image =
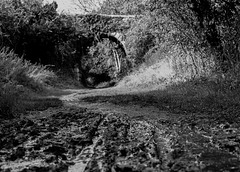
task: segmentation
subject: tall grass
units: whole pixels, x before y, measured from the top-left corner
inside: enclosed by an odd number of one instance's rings
[[[145,55],[147,58],[146,63],[126,77],[119,83],[119,87],[124,89],[128,88],[132,93],[115,97],[111,100],[108,96],[108,101],[119,104],[123,102],[128,103],[135,103],[142,104],[145,106],[155,106],[160,109],[175,113],[191,115],[189,114],[209,114],[212,116],[221,116],[221,119],[233,119],[239,116],[240,110],[240,64],[235,64],[233,68],[224,73],[218,69],[213,55],[209,52],[203,51],[201,52],[191,51],[191,49],[184,50],[176,46],[162,46],[152,53],[150,52]]]
[[[146,88],[153,87],[157,87],[168,84],[173,83],[189,80],[195,78],[199,78],[209,76],[211,75],[215,68],[215,65],[213,56],[209,59],[210,53],[202,51],[197,52],[190,49],[184,49],[177,45],[170,45],[166,43],[159,46],[153,48],[149,51],[145,55],[146,62],[142,64],[139,68],[123,79],[119,84],[120,86],[123,85],[130,87],[137,88],[142,87]],[[208,56],[208,58],[205,57]]]
[[[28,61],[22,58],[20,58],[12,51],[7,48],[2,48],[0,51],[0,68],[1,80],[5,80],[7,82],[13,82],[20,85],[34,89],[38,89],[40,85],[45,83],[50,78],[54,77],[54,73],[46,69],[46,67],[41,65],[33,64],[32,64]]]
[[[18,57],[15,53],[7,48],[2,48],[0,51],[0,117],[12,117],[16,115],[22,108],[21,99],[24,94],[24,91],[28,90],[39,91],[43,88],[44,84],[51,78],[54,77],[54,73],[46,69],[46,67],[40,65],[32,64],[28,61]]]
[[[18,89],[16,89],[16,86],[10,83],[6,83],[0,82],[0,118],[11,118],[17,115],[18,112],[20,111],[21,107],[19,99],[20,98],[20,94],[18,93]]]

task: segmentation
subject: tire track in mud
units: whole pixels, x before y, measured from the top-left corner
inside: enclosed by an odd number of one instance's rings
[[[120,171],[158,171],[165,168],[163,165],[166,158],[162,147],[165,147],[165,141],[160,141],[157,129],[150,123],[145,120],[139,119],[131,119],[127,114],[105,112],[99,113],[82,108],[77,107],[65,107],[56,109],[52,108],[45,111],[34,112],[26,117],[13,121],[4,121],[0,126],[1,128],[0,171],[17,171],[21,172],[46,171],[68,171],[70,172],[107,171],[115,172]]]
[[[160,138],[159,131],[150,123],[144,120],[131,120],[127,115],[111,113],[104,118],[102,122],[99,126],[97,135],[94,139],[93,144],[88,146],[78,155],[74,161],[75,163],[73,166],[69,167],[69,172],[73,172],[108,171],[113,171],[111,172],[120,171],[157,171],[161,170],[166,169],[167,152],[169,151],[167,145],[167,139]]]
[[[103,123],[101,122],[105,121],[108,116],[109,115],[105,115],[103,119],[102,117],[102,120],[98,122],[98,126],[97,124],[95,128],[95,134],[94,132],[95,137],[92,140],[92,144],[89,145],[84,148],[76,157],[76,158],[73,159],[74,165],[70,166],[68,170],[70,172],[84,172],[87,166],[91,160],[95,152],[95,150],[94,150],[96,146],[102,138],[99,131],[99,126]],[[97,135],[96,133],[97,131]]]
[[[94,112],[103,113],[108,113],[99,128],[100,137],[98,137],[97,141],[91,149],[92,151],[91,158],[86,167],[86,171],[109,171],[113,172],[122,171],[167,171],[168,157],[168,153],[172,151],[170,145],[170,140],[166,134],[162,135],[165,131],[164,127],[158,128],[152,121],[156,120],[154,116],[151,120],[143,115],[151,113],[159,115],[159,112],[150,108],[142,109],[134,108],[130,111],[118,107],[106,106],[103,104],[84,104],[84,102],[77,103],[71,100],[68,104],[77,107],[87,107]],[[165,119],[166,114],[162,113],[162,118]]]
[[[56,172],[89,172],[93,171],[112,172],[122,172],[126,171],[133,172],[145,172],[164,171],[168,172],[189,171],[239,171],[240,167],[239,158],[235,155],[223,150],[226,138],[231,137],[231,145],[226,145],[229,149],[233,149],[233,153],[238,153],[237,137],[239,133],[229,126],[222,126],[223,130],[211,130],[210,124],[208,130],[203,132],[199,125],[191,126],[192,117],[180,116],[157,110],[153,107],[143,107],[132,105],[125,106],[113,105],[107,102],[101,103],[97,102],[84,102],[78,99],[78,97],[75,93],[76,99],[69,97],[65,101],[65,106],[57,108],[50,108],[44,111],[31,112],[26,116],[19,119],[0,121],[0,171],[9,172],[9,171],[28,172],[43,172],[47,171]],[[194,121],[199,120],[201,116],[195,116]],[[215,148],[217,142],[220,148]],[[212,131],[216,135],[210,135]],[[208,125],[205,121],[204,125]]]
[[[68,171],[68,167],[75,163],[73,160],[84,148],[92,144],[97,133],[98,127],[102,120],[104,119],[105,115],[90,112],[83,108],[68,108],[64,107],[59,109],[51,109],[39,112],[35,112],[27,117],[13,121],[3,121],[0,125],[1,133],[0,143],[1,147],[0,152],[0,171]]]
[[[165,165],[166,159],[166,152],[165,152],[168,147],[166,147],[167,141],[159,137],[157,129],[151,124],[144,120],[131,120],[127,115],[119,114],[112,114],[107,116],[100,127],[101,136],[98,140],[94,146],[91,159],[88,163],[86,167],[86,172],[95,171],[109,171],[113,172],[136,171],[160,171],[166,169]]]

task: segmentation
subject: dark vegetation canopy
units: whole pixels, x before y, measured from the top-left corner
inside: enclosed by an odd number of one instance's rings
[[[240,171],[239,160],[240,151],[239,147],[240,95],[240,0],[104,0],[78,0],[80,6],[86,13],[82,15],[57,14],[57,3],[43,4],[43,0],[0,0],[0,129],[0,169],[4,163],[31,161],[37,159],[49,167],[36,169],[34,163],[26,166],[27,170],[56,171],[62,167],[67,168],[74,162],[79,162],[87,156],[89,160],[86,164],[88,171],[96,171],[97,160],[103,155],[101,166],[110,171],[146,171],[155,171],[150,166],[163,171],[223,171],[230,170]],[[61,91],[57,88],[66,88],[68,80],[79,84],[76,88],[82,87],[82,83],[87,87],[102,88],[119,84],[115,89],[92,90],[88,89]],[[123,45],[116,37],[110,36],[114,33],[121,33],[125,36]],[[90,155],[86,154],[85,147],[98,152]],[[88,8],[98,1],[99,7],[93,10]],[[174,75],[160,75],[169,69]],[[49,93],[57,96],[63,96],[61,100],[51,97]],[[70,102],[71,107],[63,106],[62,101]],[[130,165],[119,166],[118,161]],[[87,107],[94,107],[90,112]],[[77,70],[79,75],[75,76]],[[81,79],[81,83],[76,79]]]
[[[143,57],[152,47],[157,46],[163,42],[171,40],[173,42],[181,45],[185,48],[193,48],[197,50],[203,48],[209,48],[215,54],[221,68],[225,70],[239,60],[239,1],[222,0],[218,1],[202,0],[190,0],[186,1],[178,0],[171,1],[167,0],[158,1],[154,0],[131,1],[107,0],[102,3],[100,8],[92,14],[79,16],[75,16],[64,14],[58,14],[56,10],[58,6],[56,2],[43,5],[42,0],[33,0],[35,1],[26,0],[22,1],[18,0],[4,1],[1,2],[1,10],[0,14],[1,20],[1,26],[0,30],[1,36],[1,47],[5,46],[13,49],[15,53],[35,63],[50,64],[60,67],[62,64],[71,66],[78,61],[84,51],[86,51],[86,42],[89,42],[88,46],[91,45],[92,40],[102,33],[109,33],[116,32],[120,30],[129,35],[127,42],[128,47],[131,51],[132,57],[136,63],[141,63],[144,61]],[[103,17],[96,14],[133,15],[140,15],[130,22],[122,22],[122,17]]]
[[[79,166],[79,162],[86,165],[86,171],[144,171],[216,171],[239,171],[240,167],[240,136],[240,62],[240,0],[104,0],[78,0],[80,6],[86,13],[82,15],[57,14],[57,3],[43,4],[43,0],[0,0],[0,150],[0,172],[6,166],[14,166],[18,171],[23,165],[24,171],[60,171],[74,165]],[[89,89],[73,90],[64,90],[68,85],[68,81],[77,83],[76,89],[84,85],[94,88],[102,88],[119,84],[115,89],[93,90]],[[125,35],[124,44],[111,35],[116,32]],[[167,69],[175,75],[160,75]],[[100,8],[89,9],[96,1]],[[35,161],[44,164],[44,168],[36,165]],[[100,157],[101,163],[97,163]],[[7,167],[6,171],[12,170]]]
[[[142,63],[144,60],[144,55],[152,48],[160,45],[165,42],[169,42],[172,44],[177,44],[181,46],[185,49],[192,49],[195,51],[200,51],[204,49],[210,50],[215,57],[220,69],[224,71],[224,72],[230,68],[239,61],[239,42],[240,34],[239,30],[240,22],[240,2],[236,0],[231,1],[229,0],[172,0],[144,0],[140,1],[132,0],[128,1],[110,0],[105,0],[99,12],[111,14],[129,14],[142,15],[131,27],[128,33],[129,34],[127,42],[128,47],[131,51],[131,53],[136,62]]]
[[[13,0],[11,1],[5,1],[1,2],[1,11],[0,13],[1,23],[0,27],[1,41],[0,47],[8,47],[21,57],[30,61],[33,63],[39,63],[44,65],[53,66],[52,68],[56,70],[65,68],[67,70],[71,73],[71,69],[77,64],[81,66],[81,57],[88,54],[90,46],[97,46],[97,42],[101,41],[103,34],[105,38],[110,33],[129,28],[127,25],[121,26],[119,24],[122,18],[114,18],[106,16],[102,16],[93,14],[83,15],[78,15],[58,14],[56,10],[58,6],[56,2],[44,5],[42,1],[20,0]],[[89,71],[82,71],[83,75],[87,77]],[[123,51],[123,47],[119,48]],[[113,42],[113,39],[109,40]]]
[[[77,48],[82,46],[76,46],[81,44],[78,40],[84,39],[83,35],[79,34],[73,26],[73,20],[71,16],[63,14],[58,14],[56,10],[57,6],[56,2],[49,4],[43,5],[41,1],[26,1],[14,0],[12,1],[6,1],[2,3],[2,8],[0,13],[1,21],[1,46],[9,47],[14,50],[14,52],[28,60],[34,63],[40,63],[46,65],[55,65],[59,68],[65,61],[69,60],[66,58],[73,58],[72,47]],[[71,65],[71,62],[65,64]]]
[[[160,46],[165,43],[171,45],[178,45],[185,51],[191,50],[197,52],[205,52],[205,58],[215,57],[215,62],[219,70],[224,73],[233,68],[239,62],[239,42],[240,36],[239,27],[240,19],[239,15],[240,7],[239,1],[235,0],[189,0],[185,1],[179,0],[143,0],[139,1],[133,0],[107,0],[101,3],[99,1],[100,7],[84,15],[80,15],[58,14],[56,10],[58,6],[56,2],[49,4],[43,4],[43,0],[3,0],[0,4],[0,16],[1,20],[0,27],[0,48],[8,47],[14,51],[18,56],[35,63],[52,66],[56,69],[72,69],[76,63],[82,66],[81,61],[88,56],[88,58],[94,58],[95,63],[89,63],[92,65],[83,66],[86,70],[81,69],[85,82],[92,70],[100,65],[103,71],[107,71],[104,67],[106,61],[101,61],[102,57],[111,58],[112,55],[101,54],[100,47],[105,43],[99,44],[102,40],[101,35],[108,35],[114,32],[120,32],[126,35],[127,58],[121,58],[122,67],[122,75],[147,61],[150,54],[158,51]],[[95,49],[99,55],[92,57],[90,52]],[[134,14],[135,18],[121,17],[121,15],[130,16]],[[108,38],[110,42],[117,43],[112,38]],[[121,49],[111,47],[112,51]],[[106,46],[102,48],[107,50],[110,46]],[[88,2],[79,0],[83,4]],[[110,75],[109,73],[103,72],[102,74]],[[89,5],[85,4],[85,8]]]

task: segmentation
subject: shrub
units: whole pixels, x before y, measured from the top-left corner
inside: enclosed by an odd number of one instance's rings
[[[83,71],[88,74],[93,75],[98,78],[102,81],[106,81],[106,82],[117,78],[121,71],[121,56],[120,58],[118,54],[117,56],[117,45],[109,40],[110,39],[103,39],[102,41],[97,43],[97,44],[90,47],[88,55],[83,57],[81,62]]]
[[[0,86],[0,118],[11,118],[17,115],[21,108],[20,101],[19,102],[20,95],[18,91],[18,89],[16,89],[16,85],[15,85],[12,83],[2,83],[1,81]]]
[[[49,80],[47,79],[54,77],[54,73],[46,69],[46,67],[40,65],[36,65],[32,64],[28,61],[18,57],[13,51],[3,47],[0,51],[0,117],[9,118],[14,116],[20,112],[23,109],[21,99],[23,95],[24,91],[28,90],[28,89],[36,91],[42,89],[44,84]]]
[[[150,29],[151,26],[153,21],[151,17],[149,16],[147,16],[140,19],[139,19],[132,24],[132,26],[127,33],[126,40],[126,47],[128,47],[128,58],[132,59],[132,66],[138,66],[142,64],[146,60],[144,57],[144,56],[155,44],[156,38],[152,33]]]
[[[186,50],[181,47],[182,46],[172,45],[167,42],[157,47],[154,47],[147,52],[144,57],[146,59],[145,63],[141,64],[138,69],[133,72],[123,80],[120,84],[126,85],[134,88],[139,87],[149,88],[163,86],[161,85],[168,84],[177,83],[181,81],[185,81],[190,80],[196,78],[200,78],[210,76],[215,69],[214,57],[203,58],[209,55],[208,52],[203,51],[199,52],[190,49]]]
[[[239,54],[240,54],[238,41],[240,37],[239,30],[239,19],[240,5],[238,1],[227,1],[221,0],[217,1],[203,0],[186,1],[178,0],[173,1],[169,0],[160,1],[150,0],[149,5],[151,7],[153,15],[157,16],[161,16],[166,15],[171,22],[175,29],[170,29],[173,34],[172,34],[174,42],[185,47],[189,46],[194,48],[194,50],[198,50],[202,48],[210,49],[215,56],[215,62],[224,73],[229,69],[231,69],[234,64],[239,61]]]
[[[56,10],[57,6],[56,2],[49,4],[43,4],[43,1],[35,0],[5,0],[0,2],[0,16],[1,20],[0,29],[0,49],[3,46],[7,46],[14,50],[14,52],[20,56],[24,55],[24,58],[34,63],[40,63],[46,65],[55,65],[59,67],[64,66],[66,60],[71,61],[72,59],[73,53],[77,48],[80,49],[81,45],[77,44],[73,50],[68,51],[70,43],[81,39],[81,35],[77,33],[73,25],[73,19],[71,15],[58,14]],[[80,53],[80,50],[74,54]]]
[[[1,72],[0,81],[1,81],[14,83],[18,85],[22,85],[26,87],[28,87],[32,89],[39,89],[41,85],[42,85],[47,82],[48,78],[54,77],[54,73],[46,69],[46,67],[39,65],[32,64],[28,61],[18,57],[13,51],[8,49],[9,48],[2,48],[0,51],[0,74]]]

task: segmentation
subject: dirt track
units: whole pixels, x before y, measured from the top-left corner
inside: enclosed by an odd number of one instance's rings
[[[72,90],[56,96],[62,100],[64,105],[59,107],[52,107],[45,110],[31,112],[20,119],[0,121],[0,171],[68,171],[72,172],[79,171],[109,171],[113,172],[128,171],[230,171],[240,171],[239,149],[240,137],[238,118],[234,118],[235,123],[228,123],[218,120],[214,117],[205,116],[201,114],[190,114],[187,116],[174,114],[161,110],[155,106],[139,102],[135,95],[131,94],[121,99],[116,103],[109,101],[109,97],[115,97],[126,92],[117,91],[118,93],[111,89],[103,90]],[[128,103],[125,102],[125,98],[129,99]]]

